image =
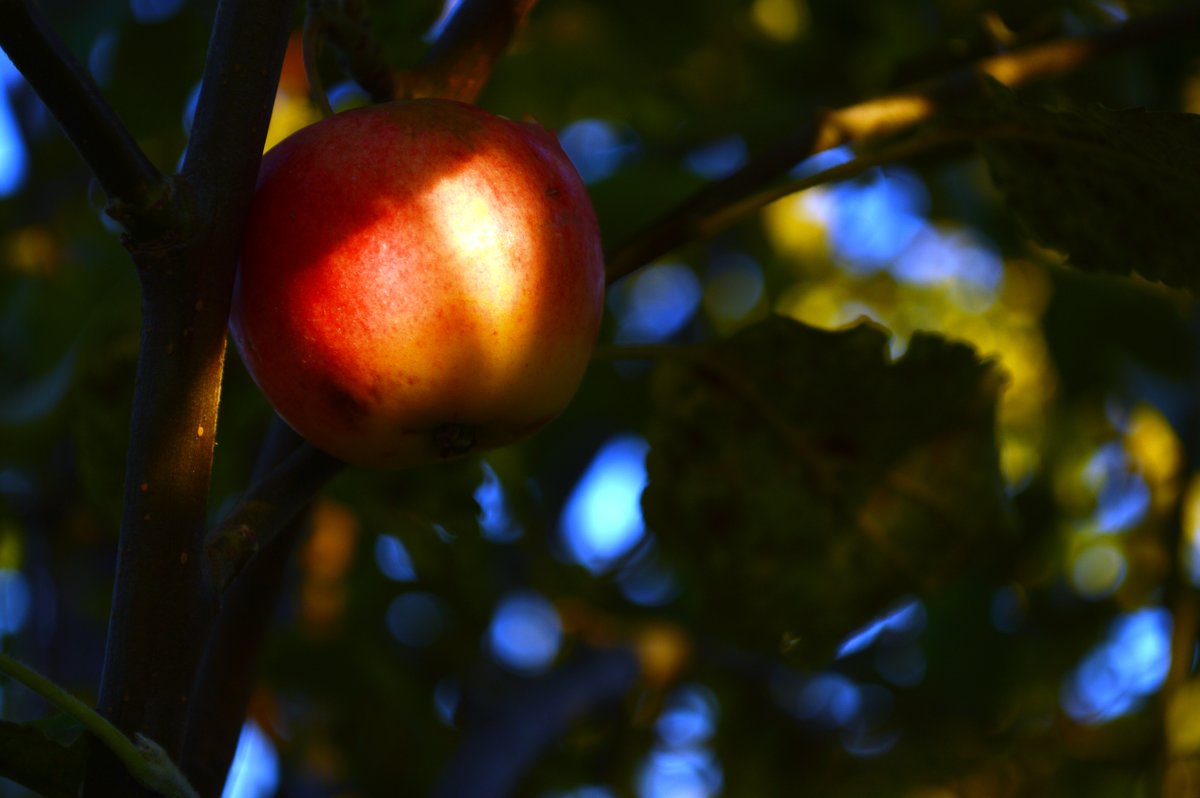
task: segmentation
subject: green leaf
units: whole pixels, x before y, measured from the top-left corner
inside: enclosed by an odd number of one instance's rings
[[[995,182],[1023,226],[1038,243],[1067,253],[1077,268],[1127,275],[1135,272],[1152,281],[1190,289],[1200,286],[1200,230],[1195,223],[1200,201],[1200,115],[1111,109],[1100,107],[1050,109],[1023,103],[1006,91],[998,90],[998,101],[980,143]]]
[[[77,795],[86,760],[87,746],[82,725],[66,714],[60,714],[29,724],[23,724],[0,720],[0,776],[18,783],[48,798],[73,798]]]
[[[693,580],[687,595],[707,622],[727,637],[759,647],[784,645],[807,657],[825,657],[838,640],[906,594],[932,591],[1008,535],[1009,519],[994,443],[994,407],[1002,380],[992,364],[980,361],[971,348],[930,335],[915,335],[904,358],[891,362],[886,331],[867,323],[834,333],[776,317],[746,329],[726,342],[690,349],[659,363],[652,379],[657,412],[650,431],[649,483],[642,499],[647,523]],[[720,575],[701,582],[699,574]]]

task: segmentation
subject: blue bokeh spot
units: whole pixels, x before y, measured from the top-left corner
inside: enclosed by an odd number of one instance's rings
[[[645,457],[649,447],[645,440],[635,436],[622,436],[611,440],[601,448],[573,490],[565,506],[560,523],[562,539],[571,559],[594,572],[605,570],[627,553],[643,538],[645,531],[640,502],[642,492],[647,482]]]
[[[554,606],[541,595],[528,591],[521,591],[504,597],[497,607],[487,633],[488,649],[498,662],[518,672],[537,673],[545,670],[553,663],[561,644],[562,632],[560,619]]]
[[[1146,697],[1158,689],[1166,677],[1169,666],[1172,622],[1171,614],[1163,608],[1147,608],[1119,616],[1113,623],[1105,640],[1088,654],[1063,686],[1060,699],[1067,714],[1081,722],[1091,724],[1102,723],[1137,709]]]
[[[246,721],[239,736],[234,758],[221,798],[269,798],[275,795],[279,779],[279,761],[274,745],[262,730],[252,721]]]
[[[377,565],[382,573],[389,579],[399,582],[414,582],[417,578],[416,570],[410,555],[400,538],[390,535],[379,535],[376,540],[374,552]]]
[[[687,168],[694,173],[711,180],[721,179],[740,169],[745,164],[747,157],[747,147],[743,138],[737,135],[733,135],[718,140],[691,151],[685,157],[684,161]]]

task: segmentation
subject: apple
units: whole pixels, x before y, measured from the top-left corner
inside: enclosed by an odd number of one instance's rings
[[[584,186],[553,135],[536,124],[512,121],[459,102],[413,99],[343,112],[297,132],[264,155],[239,265],[230,318],[232,337],[251,376],[283,419],[316,446],[347,462],[371,466],[406,466],[485,450],[525,438],[562,412],[579,386],[594,344],[603,311],[604,271],[597,221]]]

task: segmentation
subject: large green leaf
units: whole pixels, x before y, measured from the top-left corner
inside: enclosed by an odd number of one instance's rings
[[[1200,191],[1200,115],[1102,108],[1044,108],[1020,102],[1008,92],[999,92],[995,118],[990,118],[981,145],[996,184],[1021,223],[1038,243],[1067,253],[1077,268],[1128,275],[1135,272],[1150,280],[1193,289],[1200,284],[1200,228],[1197,224]]]
[[[868,323],[834,333],[782,318],[770,318],[717,345],[690,349],[660,363],[653,377],[657,414],[652,422],[649,482],[643,498],[646,520],[690,577],[688,598],[709,623],[725,635],[759,647],[783,644],[805,656],[824,657],[839,639],[907,593],[933,590],[1006,536],[1009,518],[994,446],[994,406],[1002,379],[991,363],[981,362],[970,348],[929,335],[916,335],[901,360],[890,360],[887,333]]]

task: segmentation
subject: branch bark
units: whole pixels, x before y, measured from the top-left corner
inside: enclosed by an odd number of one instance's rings
[[[90,168],[110,199],[110,215],[136,230],[139,216],[160,205],[169,183],[151,163],[113,110],[104,99],[99,88],[50,27],[32,0],[0,0],[0,46],[49,109]]]
[[[508,48],[528,13],[538,0],[464,0],[417,68],[401,77],[401,92],[402,96],[439,97],[470,103],[474,102],[488,80],[496,63]]]
[[[985,85],[985,75],[1012,88],[1061,77],[1101,57],[1138,47],[1167,37],[1195,31],[1200,24],[1200,5],[1190,3],[1158,15],[1144,17],[1088,36],[1064,39],[989,58],[916,85],[908,91],[887,95],[850,106],[817,114],[733,175],[706,186],[611,250],[607,263],[607,280],[610,284],[686,243],[705,235],[705,221],[740,202],[811,155],[839,146],[867,141],[902,132],[934,117],[943,108],[978,98]]]
[[[186,728],[181,764],[191,783],[202,796],[220,796],[232,760],[255,681],[255,675],[264,639],[282,589],[292,551],[308,525],[308,516],[302,513],[285,525],[271,541],[265,545],[223,595],[221,608],[209,637]],[[255,468],[254,480],[261,480],[302,443],[299,437],[277,417],[271,427]]]
[[[141,732],[160,742],[171,757],[177,759],[200,657],[212,619],[212,598],[204,566],[204,533],[228,315],[236,263],[291,20],[291,0],[222,0],[218,6],[191,142],[177,189],[182,208],[164,234],[127,240],[143,287],[143,321],[113,598],[98,708],[127,734]],[[99,755],[90,762],[85,794],[99,796],[143,794],[111,759]]]
[[[513,696],[501,706],[486,714],[468,731],[431,798],[502,798],[510,793],[521,777],[554,739],[558,738],[570,723],[595,711],[602,706],[619,700],[632,688],[639,675],[638,661],[631,650],[621,648],[585,652]]]
[[[232,510],[210,534],[206,548],[214,592],[219,599],[231,583],[263,549],[267,548],[280,533],[291,525],[321,487],[345,468],[345,463],[299,440],[293,451],[260,476]]]

